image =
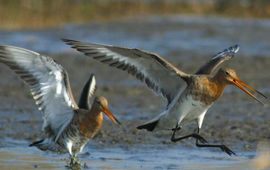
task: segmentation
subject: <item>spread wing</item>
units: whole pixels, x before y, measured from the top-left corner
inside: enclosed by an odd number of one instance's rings
[[[31,93],[39,109],[44,113],[44,117],[43,130],[44,130],[52,135],[57,136],[55,140],[57,140],[58,136],[66,126],[71,120],[73,116],[73,109],[79,108],[74,101],[73,96],[71,92],[67,73],[66,72],[61,65],[57,64],[53,59],[49,57],[43,56],[35,52],[25,49],[12,46],[0,46],[0,62],[4,63],[25,81],[29,85]]]
[[[94,94],[96,90],[96,80],[94,75],[92,74],[91,74],[89,79],[86,83],[81,93],[81,94],[78,106],[79,106],[79,108],[90,110],[92,105],[93,99]]]
[[[229,60],[238,52],[239,48],[239,46],[237,45],[235,45],[228,48],[223,51],[218,53],[214,56],[205,64],[195,73],[198,74],[211,74],[215,72],[221,65],[223,63],[228,60]]]
[[[190,76],[175,67],[170,63],[161,57],[156,54],[144,51],[137,49],[132,49],[120,47],[80,42],[79,41],[63,39],[65,43],[72,46],[72,47],[88,56],[107,64],[113,67],[123,70],[127,71],[127,72],[143,82],[145,82],[149,88],[153,89],[157,94],[161,94],[162,96],[167,98],[169,104],[177,94],[182,87],[186,86],[185,82],[181,79],[187,80],[185,79]]]

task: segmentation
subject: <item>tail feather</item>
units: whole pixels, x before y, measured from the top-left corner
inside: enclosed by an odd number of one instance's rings
[[[146,129],[148,131],[153,131],[157,125],[159,121],[160,120],[157,120],[155,121],[141,125],[136,128],[139,129]]]
[[[161,113],[155,117],[151,120],[147,122],[142,125],[138,126],[137,129],[146,129],[148,131],[152,131],[156,128],[159,123],[159,122],[163,116],[164,117],[166,114],[167,116],[167,110],[165,110],[165,111]]]
[[[60,145],[56,143],[51,139],[45,138],[47,139],[44,139],[36,141],[29,145],[29,147],[33,147],[34,146],[43,151],[50,150],[48,151],[59,152],[66,152],[66,148],[61,146]]]
[[[30,147],[36,146],[40,144],[45,140],[43,139],[36,141],[30,144],[29,147]]]

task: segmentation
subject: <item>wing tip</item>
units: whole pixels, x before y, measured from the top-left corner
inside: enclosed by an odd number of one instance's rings
[[[24,48],[16,47],[18,46],[8,45],[0,45],[0,49],[6,50],[9,49],[22,49]]]
[[[79,108],[88,109],[92,108],[91,107],[91,104],[89,103],[90,101],[89,97],[93,96],[96,90],[96,82],[95,75],[92,73],[91,73],[89,78],[87,82],[85,84],[81,93],[79,101]]]
[[[30,147],[36,146],[42,143],[43,141],[44,143],[44,139],[40,139],[42,140],[35,141],[28,145]]]
[[[93,79],[91,78],[95,79],[95,75],[96,74],[92,73],[91,72],[90,77],[89,79]]]
[[[11,54],[14,53],[16,53],[12,55],[15,55],[17,53],[18,56],[18,53],[22,53],[35,55],[39,56],[40,54],[36,52],[25,48],[12,45],[0,45],[0,50],[2,54],[6,54],[7,55],[11,53]]]
[[[236,45],[229,47],[228,50],[234,53],[237,53],[239,51],[240,47],[237,43]]]
[[[88,79],[89,83],[92,83],[90,84],[91,88],[90,86],[90,91],[92,94],[93,96],[95,92],[97,87],[96,86],[96,79],[94,74],[92,72],[90,75],[89,81]]]
[[[85,85],[91,85],[89,84],[93,81],[95,81],[94,84],[96,81],[95,74],[93,73],[91,73],[88,80]]]
[[[142,129],[146,129],[148,131],[153,131],[156,127],[159,121],[160,120],[158,120],[145,124],[138,126],[137,125],[137,129],[142,130]]]
[[[240,47],[238,44],[236,44],[234,45],[229,47],[222,51],[218,53],[214,56],[213,57],[212,59],[223,58],[223,57],[227,57],[231,58],[234,57],[234,53],[235,54],[239,51]]]
[[[65,38],[61,38],[62,41],[68,45],[74,45],[74,43],[78,43],[79,41],[71,39]]]

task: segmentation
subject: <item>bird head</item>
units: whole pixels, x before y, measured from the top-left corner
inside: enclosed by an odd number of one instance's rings
[[[224,80],[226,84],[230,84],[235,86],[242,90],[243,91],[254,99],[263,104],[263,102],[258,99],[252,92],[256,93],[260,95],[265,98],[268,98],[260,92],[248,85],[241,80],[240,79],[237,75],[234,69],[228,68],[223,68],[225,69],[220,69],[218,73],[218,76]]]
[[[94,105],[102,112],[106,114],[106,116],[109,116],[107,117],[113,121],[113,122],[117,124],[121,124],[111,111],[109,110],[108,105],[108,101],[105,97],[101,96],[97,96],[99,97],[96,97],[94,101]]]

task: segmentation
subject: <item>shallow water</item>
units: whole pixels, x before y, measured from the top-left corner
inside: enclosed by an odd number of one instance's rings
[[[253,162],[255,153],[249,152],[244,152],[237,156],[230,157],[218,152],[210,152],[206,150],[196,150],[179,146],[172,145],[168,146],[160,145],[142,145],[124,146],[100,147],[96,144],[90,144],[88,148],[85,149],[85,153],[80,154],[80,159],[85,168],[82,169],[159,169],[181,169],[185,170],[196,169],[236,169],[254,169],[257,165]],[[66,165],[68,160],[67,155],[63,154],[44,153],[34,148],[30,148],[23,145],[24,141],[18,141],[15,143],[22,143],[19,145],[10,146],[0,149],[0,161],[1,169],[30,169],[34,168],[41,169],[63,169]]]
[[[69,48],[61,42],[59,38],[71,38],[86,41],[109,44],[122,45],[132,47],[142,48],[147,50],[154,51],[163,55],[167,55],[168,51],[180,51],[183,53],[197,55],[212,55],[213,50],[221,50],[233,44],[240,44],[241,48],[240,54],[247,56],[269,56],[270,52],[270,47],[269,43],[270,37],[269,31],[270,27],[270,20],[264,19],[251,19],[229,18],[210,16],[185,16],[156,16],[140,18],[131,18],[126,20],[106,22],[91,22],[91,24],[67,24],[61,27],[41,29],[29,29],[14,31],[4,30],[0,30],[0,36],[1,44],[11,44],[27,48],[41,52],[54,53],[60,53],[65,51]]]

